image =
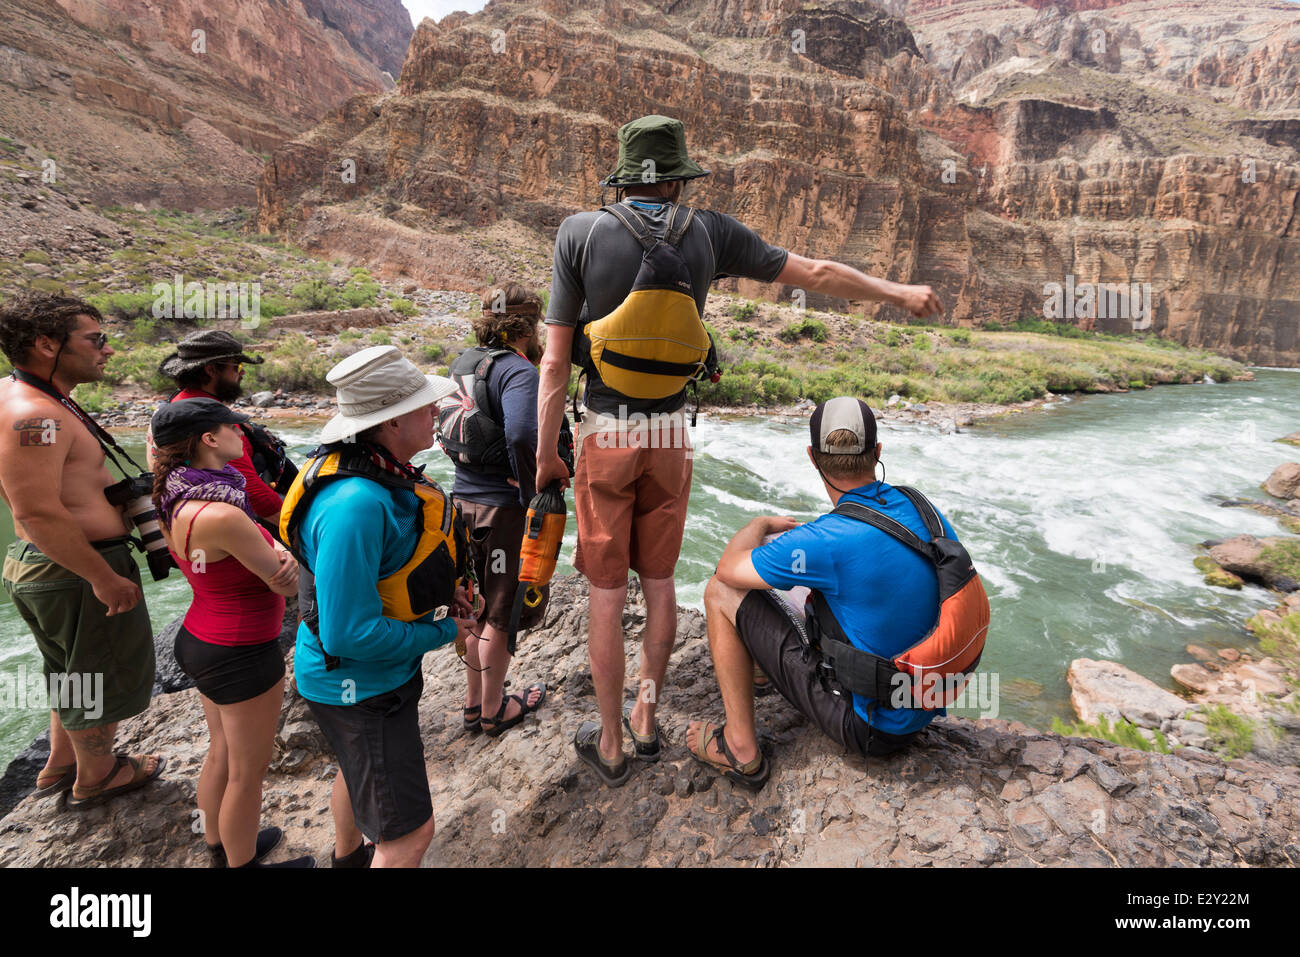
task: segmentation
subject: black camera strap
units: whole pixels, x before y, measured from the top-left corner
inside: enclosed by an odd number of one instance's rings
[[[134,474],[143,474],[147,471],[140,467],[106,430],[101,426],[69,396],[64,394],[51,382],[20,369],[13,369],[11,378],[38,390],[57,401],[80,421],[98,442],[106,455],[118,469],[124,477],[130,478]],[[134,469],[134,473],[128,471],[113,453],[123,456]]]

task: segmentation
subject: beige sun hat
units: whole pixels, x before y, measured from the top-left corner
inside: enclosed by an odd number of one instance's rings
[[[325,426],[321,435],[321,444],[348,441],[366,429],[437,402],[457,391],[457,385],[448,378],[424,374],[401,354],[397,346],[387,345],[364,349],[342,360],[327,375],[327,381],[336,388],[339,412]]]

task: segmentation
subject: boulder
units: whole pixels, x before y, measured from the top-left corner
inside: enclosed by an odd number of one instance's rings
[[[1271,560],[1265,550],[1280,548],[1289,548],[1295,540],[1278,537],[1257,538],[1250,535],[1241,535],[1211,545],[1208,556],[1225,570],[1239,576],[1245,580],[1259,583],[1283,591],[1295,591],[1300,585],[1288,571]]]
[[[1264,483],[1263,488],[1268,494],[1281,499],[1291,499],[1300,498],[1300,463],[1288,462],[1278,466]]]
[[[1091,724],[1103,713],[1111,723],[1123,718],[1142,728],[1159,729],[1164,721],[1179,717],[1189,708],[1189,702],[1161,688],[1148,679],[1115,662],[1078,659],[1072,661],[1067,672],[1067,680],[1071,687],[1071,704],[1081,721]]]
[[[1199,664],[1184,664],[1172,665],[1170,672],[1173,679],[1180,685],[1194,692],[1201,693],[1207,693],[1217,686],[1217,679],[1206,668]]]
[[[275,394],[270,391],[260,391],[250,396],[249,400],[250,404],[258,408],[266,408],[271,406],[275,399]]]

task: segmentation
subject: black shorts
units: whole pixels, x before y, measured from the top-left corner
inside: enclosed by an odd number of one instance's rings
[[[851,695],[838,695],[826,689],[817,673],[815,656],[806,651],[800,633],[773,593],[767,590],[752,590],[743,599],[736,613],[736,623],[741,639],[757,664],[771,680],[774,687],[800,712],[845,749],[865,755],[877,757],[888,755],[907,745],[919,732],[901,736],[885,733],[868,725],[854,709]]]
[[[423,675],[418,669],[412,678],[397,689],[348,705],[332,705],[308,700],[308,704],[338,760],[348,790],[357,827],[370,841],[394,841],[418,829],[432,817],[433,811],[418,720],[418,703],[423,687]]]
[[[521,507],[493,506],[456,497],[454,501],[462,516],[471,544],[472,557],[477,581],[486,604],[479,620],[503,631],[508,630],[517,588],[521,547],[526,525],[526,511]],[[543,597],[537,605],[530,607],[526,603],[521,613],[520,630],[524,631],[542,623],[548,602],[550,588],[547,584],[540,589]]]
[[[176,660],[183,672],[193,679],[200,693],[218,705],[229,705],[252,699],[266,692],[286,675],[284,656],[277,637],[257,645],[229,646],[202,641],[182,626],[177,633],[173,648]]]

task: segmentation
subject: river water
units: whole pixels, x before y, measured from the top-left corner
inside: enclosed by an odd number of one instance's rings
[[[1192,564],[1196,542],[1246,532],[1262,536],[1282,533],[1277,521],[1245,509],[1220,507],[1224,498],[1263,497],[1259,485],[1279,463],[1300,459],[1300,451],[1272,440],[1300,429],[1300,371],[1257,370],[1255,382],[1160,387],[1137,393],[1064,400],[1042,411],[987,420],[962,433],[944,435],[932,428],[882,422],[880,435],[888,482],[918,486],[946,514],[973,557],[991,597],[992,625],[981,669],[998,676],[997,715],[1046,729],[1054,716],[1072,719],[1065,670],[1078,657],[1115,659],[1169,688],[1169,667],[1184,660],[1188,641],[1214,647],[1250,645],[1242,621],[1277,600],[1261,588],[1236,593],[1206,587]],[[766,417],[724,419],[702,416],[695,434],[695,478],[678,580],[680,604],[701,606],[704,584],[731,534],[755,514],[782,514],[809,521],[830,506],[806,457],[807,421]],[[24,624],[7,598],[0,602],[0,683],[40,669],[40,659]],[[48,724],[47,712],[0,707],[0,768]],[[145,590],[155,630],[186,609],[190,590],[177,572],[161,584],[149,582]],[[302,423],[280,430],[300,457],[314,445],[313,426]],[[450,487],[451,467],[442,453],[425,453],[431,475]],[[576,522],[571,514],[558,574],[569,572]],[[0,505],[0,546],[11,540],[11,521]],[[120,437],[133,455],[141,445],[139,432]]]

